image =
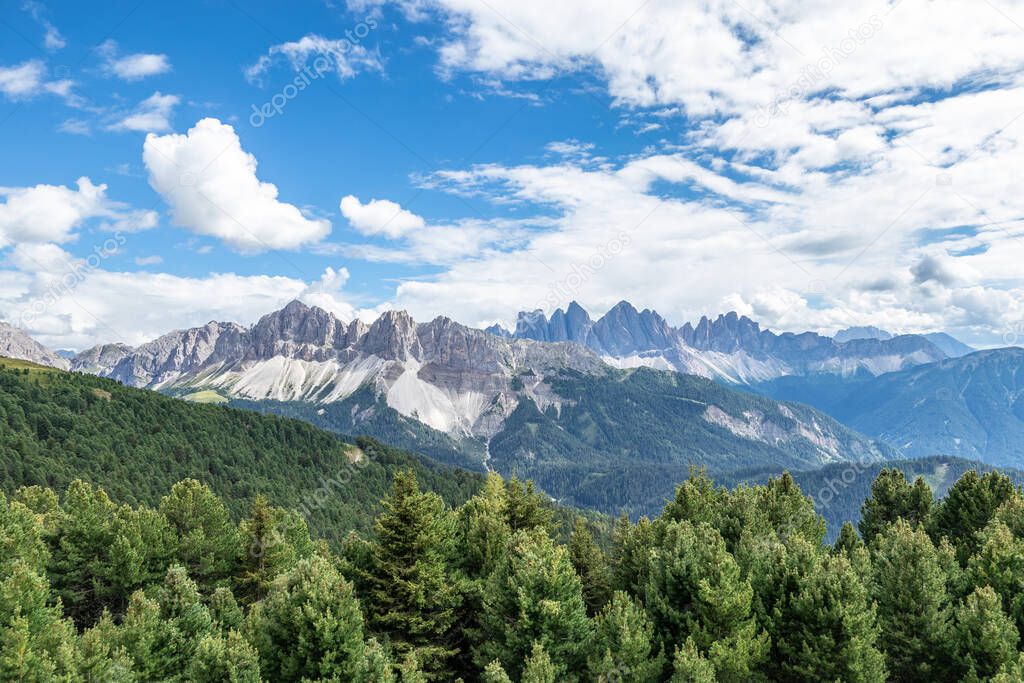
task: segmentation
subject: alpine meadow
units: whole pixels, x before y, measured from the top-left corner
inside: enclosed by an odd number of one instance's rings
[[[0,683],[1024,683],[1024,192],[1024,0],[868,0],[852,4],[807,0],[181,0],[13,0],[0,4]]]

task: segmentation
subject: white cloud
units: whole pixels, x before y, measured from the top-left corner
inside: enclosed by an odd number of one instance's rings
[[[141,266],[154,265],[159,264],[163,262],[163,258],[158,255],[149,255],[151,256],[139,257],[134,258],[134,263]]]
[[[30,14],[37,23],[45,29],[44,41],[44,45],[47,50],[54,51],[61,49],[66,46],[66,42],[60,32],[45,16],[46,9],[41,3],[28,0],[22,3],[22,9]]]
[[[128,81],[134,81],[169,72],[172,68],[166,54],[137,53],[120,56],[116,41],[109,39],[99,46],[98,51],[104,60],[103,68],[106,73]]]
[[[400,237],[414,230],[422,229],[426,224],[423,218],[404,209],[398,204],[389,200],[372,199],[364,204],[354,195],[346,195],[340,202],[339,208],[342,214],[356,230],[365,235],[382,235],[392,238]]]
[[[364,71],[372,71],[383,72],[383,63],[378,50],[367,49],[364,45],[346,38],[338,39],[329,39],[316,34],[309,34],[297,40],[271,46],[266,55],[261,56],[258,61],[245,70],[246,78],[252,82],[259,82],[279,58],[287,60],[295,71],[303,70],[308,64],[310,77],[318,77],[328,72],[334,72],[340,80],[347,80]],[[370,26],[367,22],[361,26]]]
[[[165,95],[158,91],[141,102],[135,110],[122,116],[118,121],[108,126],[108,130],[146,132],[151,133],[165,132],[172,129],[170,122],[174,107],[180,103],[180,98],[175,95]]]
[[[306,217],[297,207],[279,200],[277,187],[256,177],[257,160],[243,149],[234,128],[211,117],[200,121],[186,134],[148,135],[144,145],[143,160],[148,171],[150,185],[170,204],[175,224],[198,234],[216,237],[239,251],[252,253],[275,249],[294,249],[306,244],[318,242],[330,232],[331,224],[326,220]]]
[[[131,210],[122,203],[113,201],[106,196],[107,185],[95,185],[87,176],[77,180],[77,190],[66,187],[42,184],[31,187],[9,188],[0,187],[0,198],[5,199],[0,205],[0,248],[19,243],[65,242],[74,238],[74,231],[91,218],[105,218],[105,225],[121,230],[137,230],[155,226],[156,212]]]
[[[19,65],[8,67],[0,67],[0,91],[7,97],[14,100],[32,98],[41,92],[46,72],[44,64],[39,60],[30,60]]]
[[[303,294],[311,285],[299,279],[279,276],[243,276],[231,273],[214,273],[204,277],[186,277],[142,271],[118,272],[90,268],[73,260],[53,264],[53,270],[20,275],[21,289],[7,292],[0,288],[0,311],[5,319],[24,327],[41,342],[51,347],[83,349],[98,343],[120,341],[135,345],[151,340],[171,330],[201,325],[211,320],[234,321],[249,325],[262,315]]]
[[[58,125],[58,131],[75,135],[91,135],[91,128],[88,122],[78,119],[71,118],[73,119],[68,119]]]

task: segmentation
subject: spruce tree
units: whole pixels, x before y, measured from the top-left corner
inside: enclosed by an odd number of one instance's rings
[[[375,523],[375,543],[372,555],[372,565],[366,580],[369,589],[367,606],[369,622],[373,631],[386,637],[398,660],[403,660],[412,653],[429,679],[443,678],[449,674],[448,662],[457,652],[453,628],[460,600],[458,588],[449,573],[447,565],[451,557],[451,540],[454,526],[452,516],[439,496],[419,491],[415,476],[411,470],[397,473],[391,495],[383,501],[384,510]]]
[[[616,681],[620,683],[645,683],[659,678],[665,665],[664,658],[660,650],[656,645],[653,626],[643,609],[625,592],[617,591],[595,619],[592,652],[588,659],[588,670],[592,679],[600,681]]]
[[[259,653],[261,675],[268,680],[331,680],[364,681],[368,668],[367,647],[364,639],[363,618],[351,586],[325,558],[314,556],[298,562],[294,568],[277,578],[271,585],[265,599],[255,605],[249,615],[246,630]]]
[[[497,659],[509,676],[517,679],[521,676],[524,664],[536,642],[542,646],[554,664],[564,672],[563,681],[575,681],[585,667],[591,623],[587,616],[581,583],[572,565],[565,548],[554,543],[542,527],[514,534],[504,564],[491,576],[484,594],[481,637],[474,654],[478,666],[482,668]]]
[[[958,559],[963,566],[979,546],[978,533],[985,528],[1001,506],[1020,495],[1008,477],[993,470],[980,477],[976,471],[970,469],[950,489],[945,498],[939,503],[930,519],[929,530],[935,542],[944,537],[948,538],[956,551]]]
[[[608,567],[608,562],[603,552],[597,545],[584,520],[578,517],[569,540],[568,548],[573,565],[581,579],[584,597],[590,616],[594,615],[610,600],[611,588],[611,579]]]
[[[739,566],[728,551],[720,534],[706,523],[672,522],[666,526],[661,542],[652,556],[644,604],[666,650],[691,638],[701,654],[711,660],[721,681],[750,681],[768,650],[768,635],[758,630],[752,615],[752,587],[742,576]]]
[[[885,654],[890,675],[897,680],[938,680],[948,665],[947,648],[952,610],[947,588],[950,578],[947,574],[940,554],[922,528],[913,529],[907,521],[899,520],[876,535],[872,545],[871,595],[877,607],[879,630],[879,644]]]
[[[864,542],[868,544],[888,525],[899,519],[903,519],[913,526],[923,523],[928,516],[932,503],[932,492],[923,479],[919,477],[912,486],[907,482],[905,474],[897,468],[884,468],[879,474],[871,486],[871,495],[862,505],[859,529]]]
[[[1017,648],[1020,636],[1011,619],[1003,612],[1000,597],[988,586],[974,590],[955,610],[952,645],[955,670],[958,675],[958,680],[972,682],[988,680],[1014,664],[1018,657]]]

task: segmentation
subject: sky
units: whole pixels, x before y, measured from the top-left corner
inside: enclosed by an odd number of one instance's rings
[[[350,319],[400,307],[422,321],[442,314],[469,325],[514,324],[517,310],[552,310],[576,299],[596,317],[624,298],[677,324],[734,310],[776,331],[832,331],[869,324],[895,332],[945,331],[983,348],[1024,343],[1024,0],[838,2],[775,0],[384,0],[55,2],[9,0],[0,7],[0,317],[53,348],[78,349],[116,340],[136,345],[172,330],[219,320],[248,324],[296,297]]]

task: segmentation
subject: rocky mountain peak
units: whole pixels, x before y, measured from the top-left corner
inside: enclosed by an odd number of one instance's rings
[[[22,330],[7,323],[0,322],[0,356],[29,361],[40,364],[67,370],[70,366],[69,361],[38,343]]]
[[[416,359],[421,357],[422,351],[417,335],[417,325],[407,311],[400,311],[390,310],[385,312],[371,325],[361,341],[362,350],[388,360],[406,360],[411,358]]]

